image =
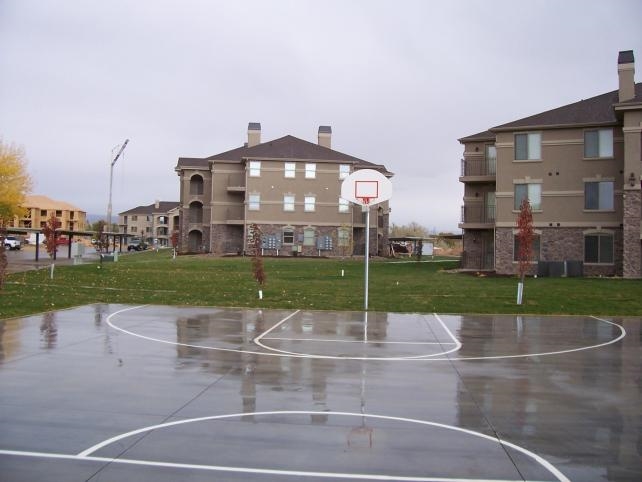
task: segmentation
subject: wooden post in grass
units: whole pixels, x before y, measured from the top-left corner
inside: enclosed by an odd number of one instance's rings
[[[530,265],[532,258],[532,248],[534,235],[533,228],[533,223],[532,210],[528,199],[524,198],[521,203],[517,221],[518,229],[517,237],[518,241],[518,269],[520,280],[518,284],[517,300],[517,304],[521,306],[523,299],[523,292],[525,275]]]

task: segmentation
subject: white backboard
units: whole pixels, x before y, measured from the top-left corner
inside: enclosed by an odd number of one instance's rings
[[[380,172],[372,169],[362,169],[354,172],[344,179],[341,186],[341,198],[345,199],[359,205],[374,205],[389,200],[392,196],[392,182]]]

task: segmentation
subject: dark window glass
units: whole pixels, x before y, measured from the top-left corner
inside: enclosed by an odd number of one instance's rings
[[[598,131],[586,131],[584,137],[584,157],[589,158],[598,157],[599,149]]]
[[[528,142],[528,138],[527,134],[515,134],[515,160],[524,160],[528,159],[528,148],[527,146]]]

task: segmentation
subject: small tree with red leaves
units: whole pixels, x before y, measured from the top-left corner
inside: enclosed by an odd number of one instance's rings
[[[520,205],[520,209],[517,220],[518,234],[517,232],[518,246],[518,271],[520,279],[520,287],[518,287],[518,293],[517,304],[522,304],[523,283],[533,257],[532,251],[534,235],[532,210],[528,199],[524,198]]]
[[[42,230],[45,240],[45,244],[46,250],[50,258],[55,261],[56,257],[57,245],[58,234],[56,230],[60,225],[60,223],[54,214],[52,213]],[[52,262],[51,268],[51,272],[50,277],[53,278],[55,263]]]

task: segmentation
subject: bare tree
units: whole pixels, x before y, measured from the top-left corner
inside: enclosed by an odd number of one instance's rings
[[[257,224],[251,224],[250,229],[248,243],[252,252],[252,264],[253,276],[259,285],[259,297],[262,298],[262,288],[266,281],[266,275],[264,269],[263,259],[261,255],[261,238],[262,232]]]
[[[529,202],[526,197],[520,204],[520,209],[517,220],[518,231],[517,235],[518,243],[518,271],[520,279],[518,286],[517,304],[522,305],[523,289],[525,276],[530,266],[532,259],[532,250],[534,235],[532,210]]]

